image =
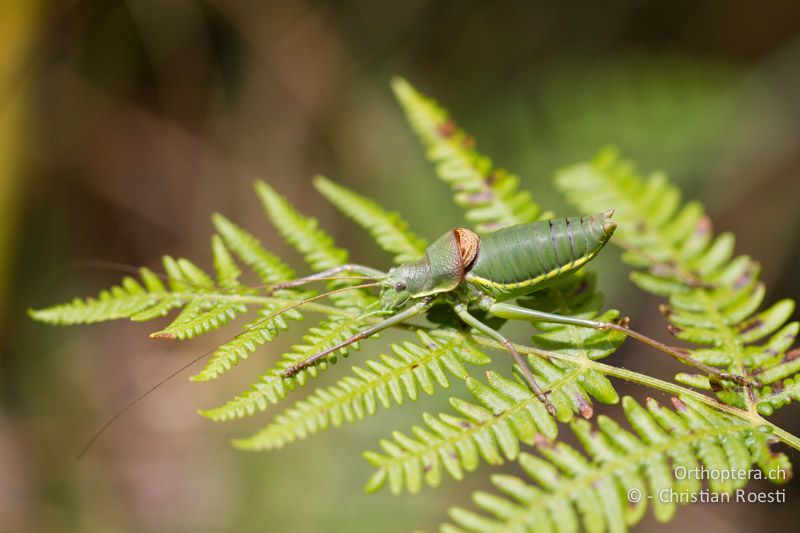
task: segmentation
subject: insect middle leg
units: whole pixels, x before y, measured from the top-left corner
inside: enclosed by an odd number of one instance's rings
[[[501,334],[476,318],[469,313],[465,304],[456,304],[455,311],[460,318],[468,325],[474,328],[502,344],[511,354],[537,397],[545,406],[547,410],[551,415],[555,416],[556,412],[546,393],[541,388],[536,381],[527,362],[508,340]]]
[[[495,302],[487,310],[493,315],[503,318],[545,322],[591,328],[599,330],[615,330],[657,349],[686,364],[699,369],[722,380],[730,381],[743,386],[755,386],[756,384],[746,377],[724,372],[717,368],[705,364],[692,358],[685,350],[667,345],[619,324],[585,319],[554,314],[523,307],[512,304]]]

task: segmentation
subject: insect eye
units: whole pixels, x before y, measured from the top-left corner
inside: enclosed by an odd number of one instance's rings
[[[405,282],[399,282],[395,285],[395,289],[397,292],[401,292],[405,290],[406,290],[407,286]]]

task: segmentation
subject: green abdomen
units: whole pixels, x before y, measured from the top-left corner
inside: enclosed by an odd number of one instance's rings
[[[606,243],[617,225],[609,219],[611,212],[591,216],[560,219],[523,224],[501,229],[482,237],[478,257],[466,277],[467,282],[476,285],[483,291],[497,298],[508,298],[534,291],[546,283],[575,270],[591,259]]]

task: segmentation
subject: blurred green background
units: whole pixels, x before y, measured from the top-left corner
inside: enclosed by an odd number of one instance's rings
[[[215,383],[191,384],[181,375],[124,416],[79,463],[74,454],[113,412],[175,368],[230,335],[232,330],[180,344],[149,340],[154,324],[111,323],[87,328],[56,329],[28,321],[25,310],[96,292],[120,278],[117,272],[73,267],[82,260],[98,259],[159,268],[161,253],[181,254],[209,267],[210,213],[219,211],[258,235],[267,245],[298,263],[267,224],[250,186],[254,178],[264,179],[321,222],[358,261],[385,268],[389,259],[312,191],[310,176],[320,172],[401,212],[428,239],[463,221],[445,186],[437,182],[391,96],[387,80],[398,73],[441,101],[498,163],[516,172],[541,203],[563,216],[572,212],[553,191],[550,178],[559,166],[585,159],[610,142],[645,170],[665,169],[689,197],[704,200],[718,229],[736,232],[739,251],[760,259],[771,299],[800,296],[800,6],[795,2],[506,2],[357,1],[209,2],[191,0],[53,1],[0,1],[0,443],[0,531],[402,531],[436,527],[451,504],[467,504],[472,489],[487,486],[488,468],[415,497],[365,496],[360,489],[371,470],[359,454],[394,429],[408,430],[422,412],[447,410],[446,393],[268,454],[247,454],[228,447],[229,437],[250,433],[270,419],[268,415],[217,426],[195,415],[196,408],[216,405],[244,389],[301,331],[285,336]],[[785,505],[696,505],[681,509],[672,525],[660,526],[648,517],[641,531],[762,531],[793,528],[800,518],[800,491],[794,482]],[[634,290],[612,249],[595,264],[610,304],[631,315],[641,329],[665,338],[655,301]],[[609,361],[669,377],[678,367],[654,352],[630,344]],[[786,408],[776,418],[785,428],[800,433],[798,408]],[[328,384],[347,371],[341,364],[317,381]],[[367,342],[358,359],[385,343]],[[641,396],[647,391],[619,384],[623,391]]]

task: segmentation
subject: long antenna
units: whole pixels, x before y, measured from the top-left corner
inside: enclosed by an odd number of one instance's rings
[[[170,380],[195,364],[218,349],[220,345],[205,351],[174,371],[150,388],[139,395],[124,406],[116,413],[97,431],[76,456],[77,461],[81,459],[89,450],[101,435],[117,420],[132,407],[144,399]],[[279,310],[255,322],[236,335],[228,339],[225,343],[230,342],[244,334],[256,328],[265,322],[283,313],[315,300],[346,291],[371,287],[379,285],[378,281],[374,282],[337,289],[308,298]]]

